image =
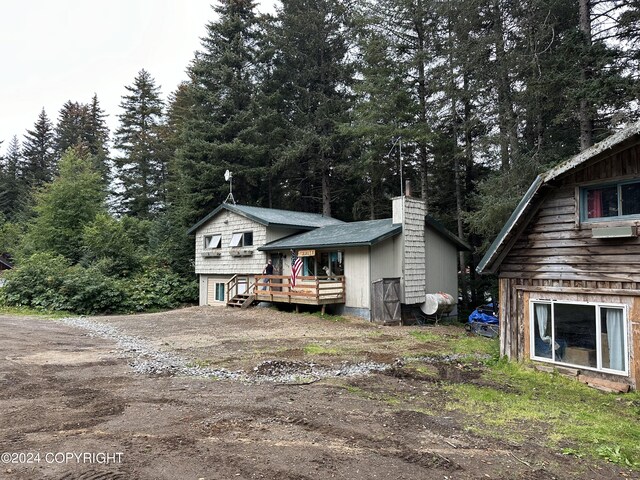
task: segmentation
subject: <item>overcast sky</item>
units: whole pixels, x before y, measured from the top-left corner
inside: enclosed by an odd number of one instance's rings
[[[105,1],[83,0],[1,0],[0,15],[0,141],[4,140],[0,152],[5,152],[10,139],[15,134],[21,140],[27,129],[31,129],[43,107],[54,124],[62,104],[68,100],[88,103],[95,92],[103,109],[108,114],[107,121],[112,132],[117,124],[118,106],[125,91],[124,86],[132,83],[138,71],[144,68],[153,76],[160,87],[164,98],[186,77],[185,70],[195,50],[200,48],[200,38],[204,35],[206,23],[214,19],[215,12],[211,9],[212,0],[111,0]],[[259,0],[259,11],[272,11],[274,0]]]

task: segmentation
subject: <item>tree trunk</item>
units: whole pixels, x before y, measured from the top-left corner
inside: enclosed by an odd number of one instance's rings
[[[329,177],[329,173],[327,168],[323,168],[322,177],[322,211],[323,215],[327,217],[331,217],[331,199]]]
[[[591,106],[585,97],[580,100],[579,114],[580,124],[580,139],[581,151],[593,145],[593,121],[591,115]],[[591,41],[592,37],[591,28],[589,0],[579,0],[580,29],[583,34],[584,38],[583,42],[586,50],[589,51],[592,43]],[[586,84],[590,78],[590,74],[589,55],[583,55],[587,60],[582,66],[581,77],[583,85],[583,89],[586,90]]]
[[[515,127],[515,114],[513,110],[513,105],[509,77],[509,70],[506,64],[506,51],[504,37],[503,16],[503,12],[499,1],[495,1],[494,6],[495,24],[496,28],[495,37],[495,42],[497,78],[496,86],[497,88],[498,114],[498,118],[500,134],[500,149],[501,167],[502,171],[510,169],[512,158],[517,142],[517,133]]]
[[[421,22],[415,22],[415,29],[418,41],[418,66],[418,94],[420,107],[419,116],[420,122],[426,130],[427,126],[427,89],[426,82],[425,65],[424,61],[425,57],[424,53],[425,49],[425,36],[424,27]],[[425,140],[419,142],[418,146],[419,156],[419,166],[421,186],[421,197],[426,203],[428,194],[428,168],[427,164],[428,154],[428,148]]]

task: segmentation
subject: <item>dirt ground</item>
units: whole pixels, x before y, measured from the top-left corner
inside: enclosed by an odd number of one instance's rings
[[[276,480],[337,479],[597,479],[630,478],[630,474],[603,462],[560,455],[533,438],[521,443],[470,432],[464,428],[462,415],[442,408],[446,400],[442,382],[481,382],[475,370],[437,364],[437,378],[408,374],[398,367],[362,376],[326,378],[315,381],[303,376],[295,383],[220,380],[198,377],[136,374],[130,366],[131,352],[125,354],[113,339],[90,335],[86,330],[45,318],[0,316],[0,479],[272,479]],[[253,374],[265,360],[290,364],[312,361],[324,365],[364,362],[392,363],[400,356],[425,355],[424,346],[410,335],[411,327],[380,327],[358,320],[336,322],[309,315],[299,315],[258,308],[244,311],[211,307],[196,307],[165,313],[130,316],[98,317],[89,320],[109,325],[125,335],[143,339],[160,351],[175,353],[196,366],[211,366]],[[448,327],[427,327],[446,335]]]

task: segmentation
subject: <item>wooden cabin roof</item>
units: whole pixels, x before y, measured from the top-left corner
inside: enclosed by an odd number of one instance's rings
[[[575,170],[598,162],[618,152],[640,143],[640,121],[631,125],[541,174],[535,179],[523,197],[482,259],[477,268],[478,273],[495,273],[522,230],[531,219],[541,204],[544,197],[555,181]]]

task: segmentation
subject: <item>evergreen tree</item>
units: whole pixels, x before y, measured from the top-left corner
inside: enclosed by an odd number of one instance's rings
[[[68,148],[79,147],[92,155],[92,159],[98,171],[102,174],[106,186],[109,182],[110,176],[108,154],[108,143],[109,132],[106,124],[104,111],[100,107],[97,95],[93,95],[90,105],[69,101],[64,104],[60,111],[55,131],[56,155],[60,158]]]
[[[353,62],[349,55],[352,20],[349,6],[335,0],[283,0],[276,24],[271,33],[275,51],[274,68],[274,80],[279,84],[280,114],[284,120],[287,137],[280,150],[279,175],[287,193],[286,203],[311,211],[319,211],[328,216],[332,216],[332,204],[339,197],[341,186],[340,174],[342,167],[349,158],[349,138],[342,133],[341,127],[351,122],[350,113],[353,102],[351,89],[355,72]]]
[[[190,81],[184,93],[188,97],[189,113],[182,116],[181,144],[176,153],[181,182],[180,200],[187,223],[195,221],[225,199],[228,193],[228,185],[224,180],[224,171],[230,169],[234,176],[234,196],[240,203],[263,203],[267,184],[262,151],[254,140],[254,123],[255,113],[253,109],[257,63],[257,45],[260,35],[255,11],[255,3],[251,0],[223,0],[214,8],[218,19],[207,24],[206,34],[202,41],[202,49],[197,52],[189,69]]]
[[[150,218],[152,214],[162,208],[165,200],[166,153],[162,144],[161,127],[163,119],[163,103],[160,97],[159,88],[149,73],[143,69],[136,76],[133,85],[124,87],[129,93],[122,97],[121,107],[124,112],[119,115],[120,125],[116,131],[114,145],[122,154],[113,160],[116,168],[115,175],[120,191],[116,192],[121,212],[141,218]]]
[[[83,145],[88,118],[87,106],[83,104],[69,100],[65,102],[60,111],[55,131],[56,154],[60,157],[70,148]]]
[[[52,180],[56,172],[55,147],[52,125],[43,108],[34,126],[33,130],[28,130],[23,143],[24,168],[22,172],[23,176],[31,187],[38,187]]]
[[[84,133],[84,140],[92,157],[92,160],[96,169],[102,176],[105,186],[109,184],[111,178],[109,152],[108,141],[109,143],[109,130],[106,123],[106,115],[100,106],[98,98],[95,93],[90,103],[87,107],[87,116],[86,129]]]
[[[21,172],[22,164],[22,154],[19,140],[16,135],[10,141],[7,152],[1,164],[0,173],[0,211],[7,219],[11,220],[15,219],[18,214],[25,207],[26,193],[26,186]]]

